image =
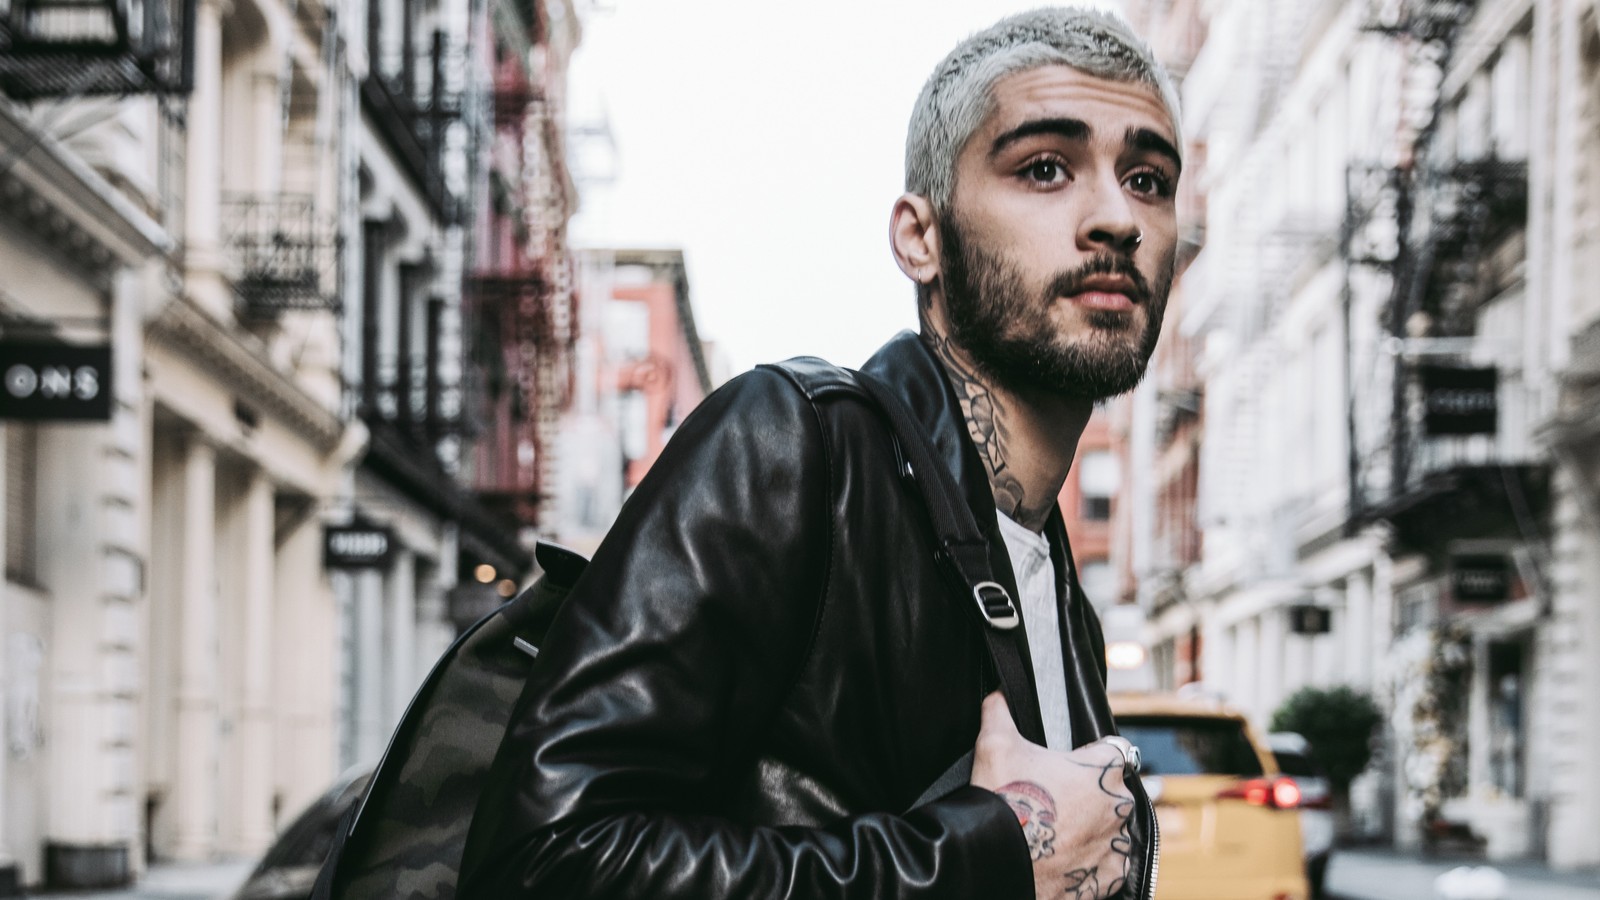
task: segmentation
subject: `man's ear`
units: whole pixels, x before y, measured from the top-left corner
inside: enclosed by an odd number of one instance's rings
[[[892,211],[890,235],[892,248],[898,267],[918,285],[927,286],[935,282],[940,274],[939,265],[940,257],[937,221],[931,202],[925,197],[908,192],[897,199]]]

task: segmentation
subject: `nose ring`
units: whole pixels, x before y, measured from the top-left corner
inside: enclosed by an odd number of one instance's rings
[[[1142,244],[1143,238],[1142,232],[1135,232],[1130,239],[1130,244],[1133,248],[1137,248]]]

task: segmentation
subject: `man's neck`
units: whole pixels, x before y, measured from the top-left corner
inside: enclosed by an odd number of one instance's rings
[[[1035,531],[1042,530],[1054,506],[1074,458],[1077,442],[1092,412],[1092,403],[1039,394],[1025,395],[1001,387],[976,367],[964,349],[952,342],[936,311],[924,310],[921,337],[943,365],[955,389],[971,437],[983,463],[998,508],[1020,524]]]

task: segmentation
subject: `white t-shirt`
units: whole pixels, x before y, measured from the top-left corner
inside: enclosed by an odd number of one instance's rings
[[[1023,623],[1026,630],[1047,746],[1053,749],[1072,750],[1071,728],[1057,604],[1056,577],[1047,537],[1023,526],[1000,511],[999,522],[1016,578]]]

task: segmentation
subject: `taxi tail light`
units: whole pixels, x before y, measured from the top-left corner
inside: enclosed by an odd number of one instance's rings
[[[1325,793],[1319,797],[1313,798],[1307,798],[1303,795],[1297,807],[1301,809],[1330,810],[1332,807],[1331,795]]]
[[[1294,809],[1300,807],[1301,793],[1298,787],[1292,779],[1282,778],[1271,779],[1260,778],[1243,781],[1219,793],[1216,799],[1242,799],[1250,805],[1276,809]]]

